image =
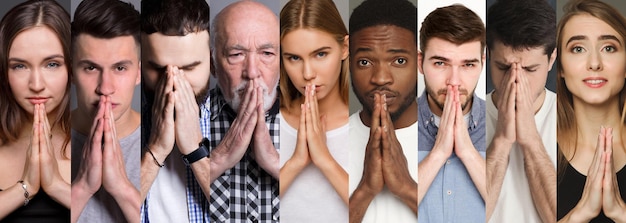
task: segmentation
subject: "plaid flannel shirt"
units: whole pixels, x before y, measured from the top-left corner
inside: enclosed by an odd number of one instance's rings
[[[249,145],[248,150],[239,162],[216,179],[211,186],[210,203],[210,215],[211,221],[236,223],[253,222],[279,222],[279,182],[261,168],[252,157],[250,152],[252,148]],[[225,135],[237,115],[235,111],[229,106],[219,88],[210,90],[211,104],[211,128],[210,147],[211,151],[217,147]],[[277,99],[273,106],[265,115],[265,120],[275,148],[279,149],[279,132],[280,122],[277,116],[279,109],[279,100]]]

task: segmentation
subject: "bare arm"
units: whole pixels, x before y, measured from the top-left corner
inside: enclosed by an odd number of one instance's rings
[[[509,156],[512,144],[495,136],[491,143],[487,149],[486,167],[487,179],[487,185],[486,187],[488,195],[487,199],[485,199],[486,207],[487,208],[486,213],[487,220],[491,218],[501,191],[509,160]]]
[[[4,218],[23,205],[25,201],[24,191],[21,184],[17,183],[12,186],[0,192],[0,200],[2,201],[2,205],[0,205],[0,220]],[[30,188],[29,191],[33,191]],[[35,195],[31,195],[31,197]]]
[[[536,208],[543,222],[554,222],[556,218],[556,172],[553,167],[553,164],[544,148],[541,138],[537,135],[535,139],[530,142],[535,142],[527,145],[520,145],[524,155],[524,164],[525,170],[529,183],[532,198]]]
[[[141,159],[141,182],[140,193],[142,201],[146,199],[148,193],[158,174],[160,167],[156,164],[154,159],[150,153],[146,151],[143,155]],[[160,155],[153,153],[158,160],[165,160],[165,158],[160,159],[157,157],[164,157]],[[163,164],[162,162],[159,164]],[[164,156],[167,157],[167,155]]]
[[[321,171],[324,175],[329,181],[337,193],[345,203],[347,206],[349,202],[348,191],[348,175],[346,171],[331,157],[329,157],[330,159],[317,166],[319,167]],[[281,185],[283,182],[281,178]]]
[[[349,205],[349,218],[350,223],[360,223],[362,220],[369,205],[374,198],[376,194],[368,190],[361,186],[361,183],[354,192],[350,198]]]

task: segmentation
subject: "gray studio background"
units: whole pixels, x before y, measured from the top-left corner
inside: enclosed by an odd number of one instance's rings
[[[546,84],[546,88],[553,92],[556,92],[556,73],[557,75],[556,67],[556,63],[554,63],[552,69],[549,71]],[[493,86],[492,80],[490,76],[490,69],[488,65],[489,61],[489,57],[487,55],[487,64],[486,68],[487,74],[487,80],[486,93],[490,92],[494,89]],[[547,0],[547,1],[556,11],[556,0]],[[487,8],[496,2],[496,0],[487,0]],[[562,7],[561,5],[557,11],[557,25],[558,23],[558,18],[560,18],[560,16],[558,16],[558,13]],[[618,3],[619,0],[614,1]],[[560,2],[564,2],[566,1],[562,1]]]
[[[141,112],[141,84],[140,84],[136,86],[134,90],[132,103],[131,105],[132,109],[137,110],[135,111]],[[76,104],[76,96],[75,87],[73,83],[72,86],[70,97],[71,100],[70,109],[75,109],[77,105]],[[71,11],[70,15],[73,22],[73,16],[76,9],[79,4],[82,0],[71,0]],[[124,0],[124,2],[129,2],[134,5],[135,9],[141,12],[140,0]]]

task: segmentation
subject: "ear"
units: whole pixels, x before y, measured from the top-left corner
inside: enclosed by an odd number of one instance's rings
[[[485,52],[482,56],[481,61],[482,66],[484,67],[486,60],[486,56],[487,56]]]
[[[342,60],[344,60],[348,58],[349,54],[349,35],[345,35],[344,37],[342,51]]]
[[[419,72],[420,73],[423,75],[424,74],[423,67],[423,61],[424,57],[423,52],[419,51],[418,50],[417,64]]]
[[[553,65],[556,60],[557,56],[557,54],[556,47],[551,54],[550,59],[549,57],[549,62],[548,71],[550,71],[552,69]]]
[[[211,76],[216,77],[215,70],[216,72],[215,64],[216,60],[215,62],[215,55],[213,53],[213,49],[211,49],[210,52],[210,61],[209,59],[210,67],[210,72]]]
[[[141,82],[141,70],[142,64],[140,60],[139,62],[139,68],[137,72],[137,75],[135,85],[139,85]]]

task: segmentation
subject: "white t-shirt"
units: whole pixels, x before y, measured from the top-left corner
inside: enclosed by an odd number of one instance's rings
[[[536,210],[531,196],[530,189],[524,167],[524,156],[516,142],[511,149],[508,165],[500,194],[494,211],[489,222],[494,223],[506,222],[510,223],[514,222],[525,223],[541,222],[540,216]],[[542,107],[535,116],[535,122],[547,153],[552,161],[553,165],[552,168],[556,168],[557,147],[556,140],[556,131],[557,115],[556,94],[546,89],[546,95]],[[487,95],[487,121],[486,125],[487,141],[490,144],[494,136],[496,128],[498,113],[493,101],[491,93]]]
[[[406,205],[393,194],[385,186],[381,192],[372,201],[368,207],[362,222],[365,223],[410,222],[417,222],[417,215]],[[349,125],[350,123],[349,143],[350,153],[349,182],[349,191],[351,196],[357,187],[363,175],[364,162],[366,147],[369,137],[370,131],[369,127],[365,126],[361,120],[359,115],[360,111],[350,116]],[[418,140],[417,142],[418,130],[417,121],[409,127],[400,129],[396,129],[395,133],[403,149],[404,154],[407,160],[409,172],[412,178],[417,182],[418,159]]]
[[[328,180],[319,169],[312,163],[305,167],[302,171],[294,180],[285,193],[280,195],[280,209],[281,217],[280,221],[284,223],[307,222],[315,223],[320,222],[348,222],[349,211],[348,207],[337,193]],[[332,156],[345,171],[349,162],[348,139],[349,126],[347,122],[346,124],[336,129],[326,132],[327,144],[329,151]],[[280,125],[280,165],[281,167],[290,159],[294,152],[297,139],[297,130],[288,124],[283,117],[279,113]]]
[[[187,176],[186,167],[181,158],[181,154],[176,146],[164,162],[164,166],[160,168],[158,174],[151,187],[148,196],[148,215],[151,223],[156,223],[161,222],[165,223],[170,222],[189,222],[187,202],[186,199],[186,188]]]

